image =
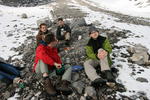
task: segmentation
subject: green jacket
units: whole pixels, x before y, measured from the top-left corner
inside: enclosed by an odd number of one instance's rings
[[[107,39],[103,42],[102,47],[102,48],[108,52],[108,60],[110,67],[112,65],[112,61],[110,57],[110,53],[112,52],[112,48],[110,44],[108,39],[106,38]],[[94,52],[92,46],[87,46],[89,45],[85,46],[86,53],[87,55],[87,59],[98,59],[96,54]]]

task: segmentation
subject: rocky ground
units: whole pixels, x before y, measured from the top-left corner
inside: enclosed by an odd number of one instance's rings
[[[31,7],[35,6],[40,5],[46,4],[51,2],[54,0],[0,0],[0,4],[10,6],[19,7],[17,6]]]
[[[23,88],[19,88],[18,86],[12,85],[12,84],[8,86],[4,83],[0,83],[0,96],[2,100],[4,100],[16,94],[20,95],[16,98],[19,100],[41,100],[39,99],[46,100],[55,100],[47,96],[47,95],[43,89],[41,82],[37,76],[33,73],[31,73],[32,71],[33,62],[35,49],[35,37],[31,35],[27,37],[26,41],[22,45],[17,48],[12,48],[13,51],[19,52],[18,55],[23,55],[23,56],[22,60],[18,59],[13,59],[9,58],[7,62],[12,63],[18,66],[21,65],[25,67],[25,68],[22,72],[22,77],[25,81],[25,87]],[[70,58],[71,60],[70,66],[71,65],[81,65],[82,67],[86,56],[85,54],[84,47],[89,39],[88,35],[88,31],[89,27],[93,24],[88,25],[85,21],[83,17],[87,15],[87,14],[83,12],[76,8],[72,8],[72,6],[71,5],[67,5],[68,0],[58,0],[56,5],[52,5],[54,9],[51,13],[52,15],[53,13],[53,19],[55,19],[59,17],[64,17],[62,18],[67,19],[67,23],[71,26],[72,30],[72,36],[73,38],[71,42],[71,49],[65,50],[67,49],[62,49],[60,53],[61,56],[64,63],[65,63],[66,58]],[[127,90],[126,89],[122,84],[118,82],[118,83],[115,87],[111,88],[107,86],[102,87],[98,89],[93,88],[90,84],[91,84],[90,81],[85,74],[84,70],[77,72],[73,72],[72,82],[72,86],[73,94],[72,94],[67,97],[63,95],[59,95],[56,100],[116,100],[117,98],[117,92],[124,92]],[[149,64],[149,56],[147,53],[147,49],[144,47],[140,45],[135,46],[135,48],[130,47],[126,46],[122,47],[115,45],[119,40],[129,37],[128,33],[132,32],[128,30],[120,30],[99,28],[100,33],[106,33],[106,36],[109,38],[115,52],[113,52],[112,57],[113,60],[120,57],[127,59],[127,60],[132,63],[129,63],[132,69],[132,75],[143,73],[144,71],[143,69],[139,69],[138,71],[135,70],[135,66],[132,64],[135,63],[147,67]],[[128,16],[129,15],[124,15],[108,11],[88,5],[88,4],[79,0],[75,0],[82,5],[86,6],[95,11],[104,12],[108,14],[117,18],[118,18],[118,21],[136,24],[144,25],[149,26],[150,24],[147,20],[147,19]],[[144,92],[140,92],[139,91],[138,96],[134,95],[130,97],[125,96],[120,94],[121,100],[133,100],[137,99],[144,100],[149,100]],[[52,21],[48,21],[52,31],[56,31],[56,23]],[[139,77],[135,80],[142,82],[148,82],[148,80],[141,77]],[[146,58],[141,61],[143,62],[138,62],[142,60],[137,58],[142,55],[140,55],[143,50],[145,51],[145,54],[141,54]],[[125,49],[129,52],[128,53],[116,52],[123,48]],[[118,74],[117,70],[116,69],[113,73],[117,78]],[[119,65],[115,66],[112,66],[118,69],[122,67],[122,66],[123,65]],[[54,80],[54,84],[58,82],[55,79],[59,79],[59,77],[55,77],[53,78]],[[123,62],[125,62],[125,60],[123,59],[119,59]],[[81,39],[77,39],[80,35]],[[133,92],[135,91],[130,91]]]
[[[28,72],[32,72],[32,68],[34,56],[35,46],[35,37],[31,36],[32,37],[28,37],[24,44],[17,48],[14,48],[15,51],[20,53],[18,54],[20,55],[24,55],[22,61],[20,61],[17,59],[11,61],[11,58],[9,59],[10,61],[8,62],[13,62],[16,64],[14,65],[19,65],[24,64],[22,65],[27,67],[22,71],[22,77],[25,81],[25,88],[17,88],[16,90],[12,89],[15,87],[11,85],[8,88],[2,87],[1,91],[6,91],[2,93],[2,98],[5,99],[11,96],[15,93],[17,93],[21,96],[17,98],[23,100],[28,100],[32,98],[34,98],[34,100],[39,99],[44,99],[46,100],[51,98],[47,97],[44,91],[40,82],[36,76],[35,74]],[[110,87],[105,86],[101,89],[96,91],[90,84],[90,81],[85,74],[85,73],[83,70],[78,72],[73,72],[72,83],[72,88],[74,92],[73,94],[67,97],[67,98],[62,96],[58,96],[57,100],[66,100],[68,97],[68,100],[77,100],[80,98],[82,98],[84,100],[83,98],[87,97],[88,98],[92,98],[89,100],[96,100],[97,96],[96,92],[99,91],[98,97],[107,100],[108,98],[113,100],[116,96],[115,95],[116,91],[120,91],[121,92],[126,91],[122,84],[117,84],[117,86],[113,88],[108,88]],[[72,35],[74,38],[72,41],[71,45],[72,49],[68,50],[64,50],[60,52],[60,54],[65,64],[65,59],[68,58],[72,59],[71,60],[71,65],[82,65],[83,67],[83,63],[85,59],[85,52],[83,47],[84,47],[87,42],[88,38],[88,32],[89,26],[81,25],[80,23],[82,22],[79,22],[73,27],[72,32],[73,30]],[[76,41],[74,40],[77,40],[79,35],[83,37],[85,37],[80,40]],[[108,32],[111,30],[107,30],[99,29],[102,31]],[[126,35],[122,32],[117,32],[119,33],[123,33],[123,35]],[[117,73],[114,73],[115,76],[117,76]],[[26,44],[30,42],[28,41],[32,42],[30,44]],[[88,96],[84,96],[85,93]],[[7,92],[10,90],[12,92]]]

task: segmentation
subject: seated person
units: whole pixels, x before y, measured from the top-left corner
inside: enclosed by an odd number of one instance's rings
[[[56,90],[52,84],[52,82],[50,78],[49,79],[49,74],[51,74],[53,72],[62,68],[62,62],[60,56],[58,55],[57,48],[55,48],[55,46],[58,42],[58,41],[55,36],[54,34],[47,34],[44,39],[44,41],[40,42],[40,43],[36,49],[36,52],[34,66],[34,72],[38,73],[37,74],[37,75],[41,75],[44,81],[44,83],[43,84],[46,91],[50,96],[56,96],[57,93]],[[60,87],[56,87],[63,93],[71,93],[71,89],[67,86],[70,84],[71,79],[71,75],[72,69],[70,68],[72,67],[68,68],[65,72],[62,77],[61,85]]]
[[[36,39],[37,45],[38,45],[40,41],[41,41],[44,36],[45,35],[51,32],[49,31],[46,24],[45,23],[41,23],[43,24],[40,24],[39,29],[39,31],[37,35],[36,34]]]
[[[90,27],[89,31],[90,41],[89,39],[88,43],[85,48],[86,49],[86,53],[88,58],[87,61],[86,60],[84,64],[85,72],[88,77],[92,82],[93,87],[95,84],[95,86],[99,84],[103,85],[107,83],[114,83],[115,85],[115,81],[110,69],[111,64],[111,60],[109,55],[112,51],[111,45],[110,44],[107,38],[99,35],[99,31],[94,27]],[[98,66],[99,64],[101,68],[101,72],[106,76],[106,79],[104,79],[100,76],[97,73],[95,68],[94,67]]]
[[[19,83],[19,82],[23,80],[21,79],[20,78],[20,71],[21,69],[14,66],[10,64],[6,64],[5,62],[1,61],[0,62],[0,80],[6,80],[4,81],[9,83],[7,84],[13,83],[11,82]]]
[[[58,40],[65,40],[66,41],[66,45],[69,45],[70,43],[71,35],[71,31],[70,27],[66,24],[64,23],[63,18],[59,18],[58,21],[58,25],[57,29],[56,36]]]

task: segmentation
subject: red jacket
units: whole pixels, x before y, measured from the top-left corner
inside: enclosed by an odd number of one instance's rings
[[[33,71],[35,72],[36,66],[39,60],[42,60],[44,63],[49,65],[49,69],[50,69],[54,66],[54,62],[59,63],[57,64],[62,64],[62,62],[60,56],[58,54],[57,48],[55,48],[47,46],[44,42],[40,44],[36,49],[36,53],[35,58]]]

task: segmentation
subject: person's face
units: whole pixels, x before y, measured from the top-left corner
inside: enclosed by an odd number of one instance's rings
[[[42,25],[40,28],[40,31],[45,32],[47,31],[47,26],[46,25]]]
[[[99,35],[100,34],[96,31],[92,31],[94,32],[91,32],[90,37],[94,39],[98,39],[97,38]]]
[[[65,25],[64,24],[64,21],[60,21],[62,20],[58,21],[58,25],[61,26]]]

